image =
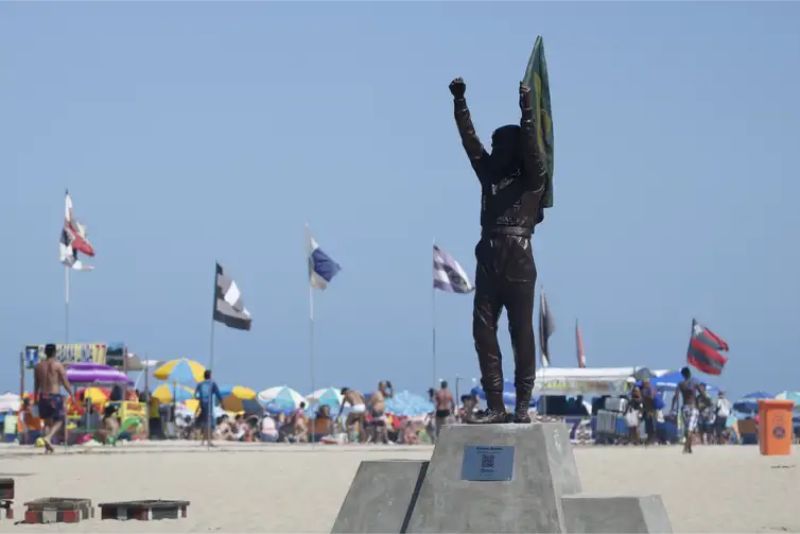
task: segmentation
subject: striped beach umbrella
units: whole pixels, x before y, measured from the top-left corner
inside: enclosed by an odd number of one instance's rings
[[[181,383],[195,383],[203,381],[206,368],[197,362],[186,358],[180,358],[166,362],[156,369],[153,374],[158,379]]]
[[[161,384],[153,391],[152,396],[159,400],[163,405],[174,402],[183,402],[194,398],[194,391],[193,389],[183,385],[173,384]]]
[[[343,398],[339,388],[330,387],[319,389],[310,394],[306,398],[307,404],[310,406],[318,406],[325,405],[329,406],[331,410],[338,410],[342,403]]]
[[[244,410],[243,401],[256,399],[257,393],[253,390],[247,387],[239,385],[234,386],[220,386],[220,394],[223,400],[222,402],[222,406],[226,411],[235,412],[240,412]]]
[[[267,410],[274,412],[290,412],[300,407],[300,403],[305,401],[304,397],[295,390],[287,386],[278,386],[266,389],[258,393],[258,400],[264,405]]]

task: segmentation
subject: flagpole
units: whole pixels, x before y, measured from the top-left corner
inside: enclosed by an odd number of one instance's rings
[[[435,284],[431,281],[432,305],[432,381],[432,387],[436,390],[437,363],[436,344],[436,291]],[[435,248],[435,237],[433,240],[433,245]]]
[[[65,272],[65,344],[69,342],[69,314],[70,280],[70,268],[66,265],[64,266]]]
[[[310,371],[311,391],[312,395],[315,391],[315,367],[314,363],[315,358],[314,349],[314,308],[313,287],[309,281],[309,351]],[[311,443],[314,444],[314,428],[311,428]],[[315,423],[317,415],[313,414],[312,419]]]
[[[214,313],[216,309],[217,301],[217,263],[215,260],[213,295],[214,295],[213,299],[212,315],[210,329],[210,339],[209,362],[208,369],[213,371],[215,346],[215,322]],[[206,427],[208,433],[207,438],[207,449],[211,449],[211,442],[212,434],[211,425],[213,417],[213,387],[208,393],[209,394]]]
[[[311,237],[310,225],[306,221],[305,228],[305,257],[308,268],[308,277],[307,281],[309,290],[309,366],[311,390],[312,396],[315,391],[315,370],[314,317],[314,288],[311,281],[311,272],[309,252]],[[312,446],[315,442],[314,435],[316,420],[315,412],[312,416],[312,428],[310,428],[310,435]]]

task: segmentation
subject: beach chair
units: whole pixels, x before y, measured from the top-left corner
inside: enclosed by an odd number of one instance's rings
[[[758,435],[756,422],[752,419],[745,419],[737,421],[737,432],[743,445],[754,445],[758,443]]]

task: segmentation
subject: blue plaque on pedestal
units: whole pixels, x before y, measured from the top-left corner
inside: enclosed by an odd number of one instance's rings
[[[512,481],[514,458],[514,446],[496,446],[466,445],[464,451],[461,479],[469,481]]]

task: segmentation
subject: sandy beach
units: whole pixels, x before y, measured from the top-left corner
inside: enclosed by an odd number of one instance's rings
[[[0,519],[0,531],[95,532],[329,532],[358,464],[362,460],[392,458],[425,459],[431,456],[432,447],[346,447],[227,444],[209,452],[195,443],[175,442],[164,444],[135,444],[114,448],[61,450],[51,457],[33,453],[34,449],[11,446],[0,447],[0,476],[16,477],[16,519],[23,517],[23,502],[37,498],[56,496],[89,498],[96,503],[132,499],[181,499],[191,501],[187,519],[146,522],[88,520],[75,525],[15,525],[9,521]],[[796,448],[790,457],[761,457],[756,447],[743,446],[697,447],[694,456],[683,455],[678,447],[635,448],[627,447],[587,447],[574,449],[584,491],[608,494],[661,493],[676,532],[800,532],[797,497],[800,493],[800,469]]]

